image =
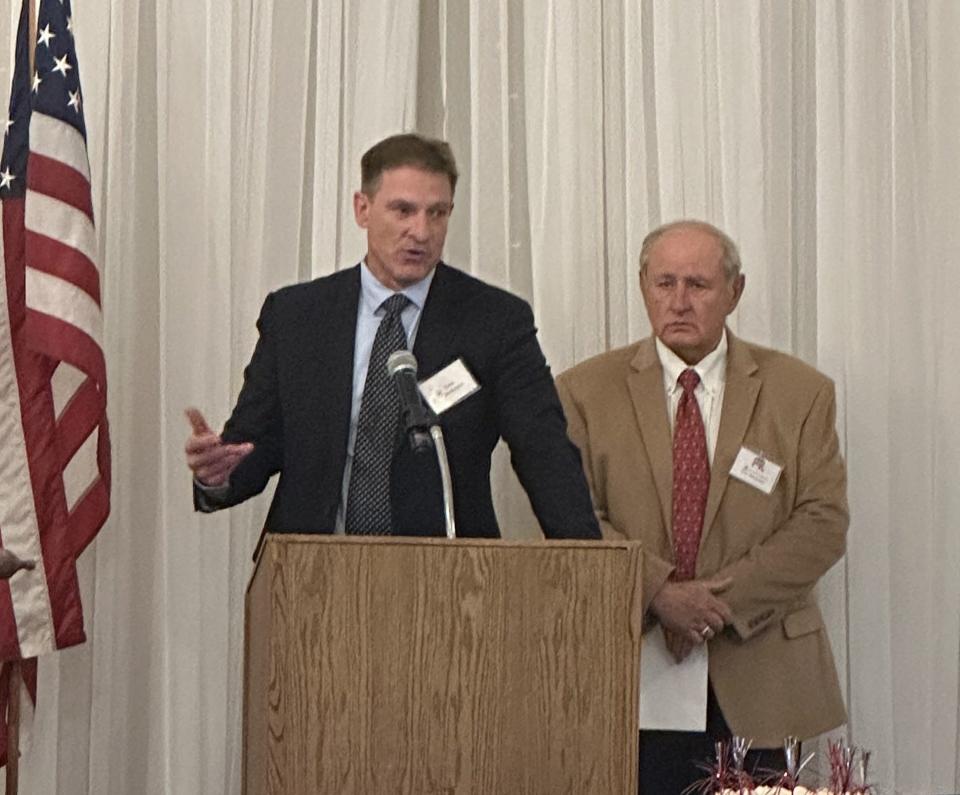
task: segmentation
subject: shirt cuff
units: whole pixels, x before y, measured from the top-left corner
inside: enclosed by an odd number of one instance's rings
[[[193,481],[196,508],[202,512],[211,512],[223,507],[223,502],[226,498],[230,489],[229,480],[227,483],[217,486],[205,485],[194,476]]]

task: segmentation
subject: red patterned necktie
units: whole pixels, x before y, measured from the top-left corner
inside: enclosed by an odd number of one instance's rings
[[[696,561],[701,535],[710,477],[705,431],[698,403],[694,393],[700,378],[694,369],[688,367],[677,379],[683,390],[676,412],[673,440],[673,474],[672,507],[673,540],[677,567],[674,576],[675,580],[689,580],[695,577]]]

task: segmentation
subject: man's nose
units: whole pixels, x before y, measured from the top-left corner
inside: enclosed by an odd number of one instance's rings
[[[671,292],[669,306],[672,311],[679,313],[687,311],[690,307],[689,294],[686,288],[683,284],[678,284]]]
[[[427,240],[429,236],[429,222],[426,213],[416,213],[411,217],[408,229],[410,236],[419,242],[423,242]]]

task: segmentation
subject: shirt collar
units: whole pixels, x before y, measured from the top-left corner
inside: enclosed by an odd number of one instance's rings
[[[360,264],[360,281],[361,301],[366,311],[372,314],[376,312],[384,301],[396,293],[381,283],[369,269],[364,258]],[[400,291],[404,295],[415,305],[418,310],[422,310],[424,305],[434,276],[436,272],[436,266],[422,280]]]
[[[707,392],[714,394],[725,383],[726,356],[728,345],[725,327],[717,347],[695,365],[692,366],[699,376],[701,384]],[[689,366],[658,338],[655,338],[656,349],[663,371],[665,389],[668,395],[681,388],[678,384],[678,378]]]

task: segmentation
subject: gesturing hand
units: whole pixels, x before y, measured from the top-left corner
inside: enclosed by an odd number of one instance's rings
[[[732,581],[729,577],[722,579],[694,580],[676,582],[668,580],[652,599],[651,609],[664,628],[696,644],[702,643],[711,638],[732,620],[732,612],[727,604],[716,595],[728,587]],[[674,648],[681,649],[675,640]]]
[[[212,431],[201,413],[196,408],[188,408],[185,413],[191,425],[192,431],[186,442],[185,449],[187,465],[201,484],[208,486],[220,486],[227,483],[231,474],[236,467],[254,448],[253,443],[225,444],[219,435]]]

